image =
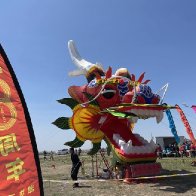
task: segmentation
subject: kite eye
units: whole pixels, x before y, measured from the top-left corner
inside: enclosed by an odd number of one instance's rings
[[[105,88],[102,92],[102,94],[104,98],[109,99],[113,98],[116,93],[116,90],[111,89],[109,88]]]
[[[94,80],[91,81],[88,85],[89,88],[93,88],[97,86],[97,82],[95,78]]]

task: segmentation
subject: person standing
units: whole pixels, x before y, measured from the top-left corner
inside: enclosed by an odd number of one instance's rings
[[[51,151],[50,154],[50,160],[53,160],[54,161],[53,151]]]
[[[157,146],[156,152],[157,150],[157,155],[159,159],[162,159],[162,149],[159,143]]]
[[[77,181],[78,177],[77,177],[79,169],[81,165],[81,162],[78,156],[74,151],[74,148],[70,148],[71,159],[72,163],[71,176],[72,180],[75,181]],[[77,182],[76,182],[73,184],[73,188],[79,187],[79,183]]]
[[[184,155],[187,156],[185,147],[185,143],[183,143],[180,147],[179,149],[181,157],[183,158]]]
[[[79,157],[82,151],[80,147],[78,150],[78,155]]]
[[[47,153],[44,149],[43,153],[44,155],[44,160],[47,160]]]
[[[191,143],[190,150],[190,154],[191,158],[195,158],[196,154],[196,147],[193,143],[192,141]]]
[[[178,147],[177,143],[174,143],[174,149],[175,157],[179,157],[180,155],[179,151],[179,147]]]

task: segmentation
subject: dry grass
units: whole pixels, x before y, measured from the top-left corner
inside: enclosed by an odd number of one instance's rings
[[[85,166],[85,175],[82,175],[81,170],[78,175],[81,187],[82,188],[72,189],[72,182],[70,176],[71,163],[69,154],[64,156],[56,156],[54,161],[49,161],[51,160],[44,161],[41,156],[41,164],[42,172],[44,180],[44,190],[46,196],[76,196],[89,196],[100,195],[98,196],[107,195],[107,196],[112,195],[116,196],[118,195],[125,196],[130,195],[134,196],[145,195],[149,196],[152,195],[156,196],[161,195],[161,196],[168,195],[188,195],[186,196],[196,195],[196,175],[185,176],[181,177],[174,177],[161,179],[147,180],[149,181],[127,184],[121,181],[114,180],[110,180],[100,181],[94,177],[92,177],[92,166],[91,157],[86,155],[82,155],[79,159],[84,160]],[[188,158],[181,159],[181,158],[167,158],[159,160],[164,168],[163,172],[167,174],[180,173],[180,172],[185,173],[196,172],[196,168],[191,166],[192,159]],[[98,163],[99,173],[105,168],[102,159],[98,155]],[[56,165],[54,169],[52,165]],[[97,171],[94,171],[95,176]]]

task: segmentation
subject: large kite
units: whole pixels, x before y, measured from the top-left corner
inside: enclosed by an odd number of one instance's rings
[[[72,40],[67,43],[73,63],[79,68],[69,73],[73,76],[84,75],[87,80],[87,84],[80,86],[72,86],[67,90],[72,98],[65,98],[58,100],[59,103],[67,105],[72,109],[73,113],[72,117],[60,117],[53,122],[56,126],[62,129],[73,129],[77,135],[73,141],[64,143],[71,147],[81,147],[87,139],[92,142],[93,146],[89,153],[92,155],[98,152],[101,147],[101,141],[104,139],[108,146],[108,152],[112,151],[115,160],[123,164],[134,165],[141,165],[138,170],[146,168],[142,175],[149,174],[148,170],[156,170],[157,166],[156,164],[152,165],[152,163],[156,161],[157,157],[156,151],[157,147],[153,140],[149,142],[140,135],[134,132],[134,125],[139,119],[143,120],[151,118],[155,118],[158,124],[162,121],[164,112],[167,111],[169,121],[171,130],[175,137],[177,142],[179,143],[179,138],[169,109],[176,108],[162,103],[166,90],[163,94],[162,98],[157,94],[153,92],[151,88],[148,84],[151,80],[144,80],[144,73],[142,73],[138,79],[125,68],[121,68],[116,71],[114,75],[112,73],[112,68],[110,67],[105,71],[100,64],[94,64],[83,59],[79,54]],[[162,89],[166,88],[167,90],[168,85],[165,85]],[[146,163],[145,167],[141,163]]]
[[[153,93],[148,83],[150,80],[143,81],[144,77],[144,72],[137,81],[134,74],[130,74],[126,68],[118,69],[114,75],[112,75],[112,69],[110,66],[107,71],[104,71],[101,65],[91,63],[81,58],[73,42],[74,41],[69,41],[68,46],[72,60],[76,64],[79,69],[70,73],[70,75],[85,75],[88,82],[86,85],[80,86],[72,86],[67,90],[72,98],[66,98],[59,100],[59,103],[68,105],[73,111],[73,114],[71,118],[63,117],[59,118],[53,123],[62,129],[73,129],[76,133],[76,138],[72,141],[65,144],[74,147],[81,147],[86,140],[91,140],[94,146],[88,154],[95,154],[100,148],[102,139],[108,144],[108,148],[112,150],[118,161],[131,163],[136,162],[150,162],[155,161],[157,157],[156,152],[156,146],[152,139],[149,143],[140,135],[134,132],[134,124],[140,119],[156,118],[157,123],[161,122],[163,116],[163,112],[170,106],[164,105],[159,105],[160,98],[158,94]]]

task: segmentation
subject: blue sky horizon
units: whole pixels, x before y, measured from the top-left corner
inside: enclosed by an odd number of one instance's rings
[[[21,87],[28,107],[35,133],[37,143],[39,151],[48,150],[56,150],[66,148],[63,144],[67,141],[73,140],[76,134],[71,130],[61,130],[51,124],[56,119],[61,116],[71,117],[72,113],[69,108],[56,102],[56,100],[69,96],[67,90],[69,86],[86,84],[86,80],[84,76],[74,77],[69,77],[68,72],[74,70],[75,66],[72,62],[67,47],[67,42],[72,39],[76,44],[81,55],[87,60],[94,63],[99,62],[102,64],[105,70],[111,65],[114,74],[119,67],[125,67],[138,78],[141,73],[146,72],[145,79],[152,80],[149,84],[154,92],[158,90],[167,83],[169,83],[169,87],[164,101],[171,105],[179,104],[183,109],[192,128],[194,135],[196,135],[196,115],[192,109],[183,105],[185,102],[188,106],[195,105],[196,89],[195,75],[196,71],[196,11],[196,2],[193,0],[188,1],[170,0],[163,1],[151,0],[147,1],[143,0],[107,1],[102,0],[98,1],[92,1],[88,0],[84,1],[45,0],[41,1],[32,0],[7,1],[1,1],[0,14],[0,41],[12,65]],[[149,140],[153,137],[160,136],[172,136],[166,115],[161,123],[157,124],[155,119],[145,120],[139,120],[134,131],[139,133],[145,138]],[[172,112],[178,133],[178,135],[188,137],[184,127],[177,112],[172,110]],[[81,148],[90,148],[91,144],[88,142]]]

